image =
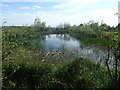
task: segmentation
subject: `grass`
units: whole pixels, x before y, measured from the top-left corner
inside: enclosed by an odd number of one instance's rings
[[[80,40],[84,43],[88,45],[94,45],[98,47],[105,48],[106,48],[110,45],[112,46],[110,47],[115,47],[116,45],[116,43],[111,40],[113,39],[107,39],[103,37],[98,37],[93,35],[80,32],[76,33],[74,32],[69,33],[72,34],[70,35],[78,39],[79,40]]]
[[[25,90],[27,89],[31,90],[45,88],[67,88],[83,88],[87,90],[93,88],[91,89],[99,88],[103,88],[107,85],[110,80],[110,79],[108,76],[108,74],[107,69],[99,64],[92,61],[88,59],[81,57],[79,58],[77,58],[68,62],[60,63],[56,64],[43,62],[39,62],[27,60],[16,60],[3,62],[3,88],[8,90],[11,89],[21,89]]]
[[[22,61],[11,61],[3,65],[3,88],[8,89],[15,89],[13,88],[20,89],[18,88],[25,89],[30,89],[32,90],[37,87],[37,88],[42,87],[46,88],[45,87],[46,83],[47,85],[47,79],[48,81],[52,70],[52,66],[51,65],[46,63],[47,64],[42,63],[42,64],[40,63],[28,61],[20,60]],[[12,81],[12,86],[11,84]]]
[[[114,87],[114,77],[109,79],[109,75],[107,69],[99,64],[88,59],[83,57],[66,60],[62,58],[56,59],[60,56],[50,57],[44,57],[47,55],[41,50],[43,46],[40,46],[41,49],[35,48],[34,49],[32,45],[31,47],[30,41],[43,36],[47,34],[54,33],[64,33],[64,31],[39,31],[32,27],[17,27],[19,28],[5,30],[3,33],[3,54],[4,58],[3,63],[3,89],[11,90],[12,89],[34,90],[38,90],[43,88],[47,89],[52,88],[59,88],[57,89],[64,88],[83,88],[87,90],[90,89],[103,88],[110,87]],[[106,36],[110,36],[113,34],[109,32],[105,32],[103,37],[98,37],[93,32],[92,28],[90,32],[86,31],[79,32],[79,31],[70,32],[72,36],[73,36],[81,40],[85,43],[90,44],[95,44],[101,46],[106,47],[110,44],[113,48],[115,46],[115,42],[114,44],[111,39],[105,39]],[[44,62],[41,60],[45,60]]]

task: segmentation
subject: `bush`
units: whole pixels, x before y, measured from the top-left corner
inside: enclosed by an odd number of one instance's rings
[[[36,88],[46,88],[46,84],[47,85],[49,80],[51,76],[50,77],[52,70],[52,66],[49,64],[42,64],[40,63],[38,64],[34,62],[25,61],[17,62],[13,61],[11,62],[10,62],[7,64],[3,66],[3,86],[5,89],[14,88],[21,88],[25,89],[23,88],[34,90]],[[14,84],[14,87],[12,87],[13,85],[9,85],[9,82],[12,82]]]
[[[70,62],[66,62],[58,64],[46,63],[27,60],[19,61],[21,60],[7,61],[7,62],[3,64],[3,88],[8,90],[12,88],[13,89],[24,89],[33,90],[45,88],[46,89],[52,88],[54,89],[59,88],[57,89],[78,88],[82,88],[86,90],[92,89],[101,88],[107,87],[108,83],[110,80],[108,77],[107,70],[103,67],[102,67],[98,64],[85,58],[77,58]]]
[[[111,78],[107,86],[104,87],[109,88],[113,88],[117,90],[120,88],[120,69],[118,72],[117,84],[116,85],[115,75]]]
[[[81,69],[80,62],[81,64],[81,59],[78,59],[74,60],[74,61],[61,66],[62,67],[58,67],[58,68],[54,74],[54,77],[57,81],[58,83],[59,81],[59,84],[57,83],[56,86],[57,87],[59,88],[60,84],[63,88],[85,88],[83,89],[88,88],[86,89],[93,87],[94,87],[91,81],[89,80],[88,80],[80,74]]]

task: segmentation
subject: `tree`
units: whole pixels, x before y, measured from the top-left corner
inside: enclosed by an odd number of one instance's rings
[[[33,25],[36,29],[37,27],[37,30],[45,30],[46,28],[46,22],[41,22],[39,18],[36,18]]]
[[[57,28],[59,29],[63,29],[64,27],[64,25],[62,23],[58,25]]]
[[[120,80],[118,79],[120,79],[120,75],[118,75],[118,61],[120,61],[120,24],[117,24],[119,25],[115,28],[118,28],[118,35],[117,35],[115,40],[113,40],[116,44],[115,48],[114,49],[115,63],[115,86],[117,90],[119,87]]]
[[[69,30],[70,25],[71,27],[70,23],[64,23],[64,28],[65,30]]]
[[[41,26],[41,22],[39,18],[36,18],[34,22],[34,25],[32,26],[39,27]]]
[[[83,24],[78,25],[81,26],[83,26]]]
[[[41,28],[44,29],[46,29],[46,22],[42,22],[41,24]]]

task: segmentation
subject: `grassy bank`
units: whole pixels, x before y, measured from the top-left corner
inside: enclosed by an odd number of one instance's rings
[[[89,35],[86,33],[81,32],[75,33],[77,32],[71,32],[70,35],[76,38],[84,43],[84,44],[89,45],[94,45],[101,48],[107,48],[108,46],[115,47],[116,45],[115,41],[114,43],[113,40],[104,38],[105,37],[97,37],[93,35],[89,34]]]
[[[118,39],[118,28],[116,27],[111,27],[105,24],[103,24],[99,25],[98,22],[91,21],[86,24],[81,24],[77,26],[78,25],[69,26],[67,29],[71,35],[85,43],[89,45],[93,45],[92,44],[100,47],[104,47],[102,48],[106,47],[111,46],[109,47],[115,48],[116,46],[116,42]]]
[[[72,62],[61,63],[56,64],[39,62],[27,60],[19,60],[9,61],[3,62],[3,88],[8,90],[15,89],[20,89],[25,90],[27,89],[32,90],[36,90],[44,88],[48,89],[49,88],[84,88],[85,90],[92,89],[101,88],[105,88],[108,86],[109,86],[111,79],[110,79],[106,68],[90,60],[80,57],[82,58],[77,58],[73,60],[70,61]]]
[[[34,48],[31,44],[31,41],[36,40],[38,37],[39,41],[46,38],[44,36],[47,34],[51,34],[56,33],[54,34],[65,33],[69,33],[76,38],[80,40],[89,45],[92,44],[98,45],[104,47],[108,47],[110,44],[112,48],[113,46],[114,48],[115,44],[112,40],[111,36],[114,31],[110,32],[102,31],[99,35],[99,31],[96,31],[88,26],[81,26],[82,28],[81,30],[80,27],[71,27],[71,29],[65,31],[63,30],[51,30],[32,27],[6,27],[2,34],[3,34],[3,43],[2,41],[3,47],[2,46],[3,52],[3,56],[2,54],[3,62],[3,89],[12,90],[10,89],[38,90],[42,88],[47,88],[45,89],[52,88],[83,88],[87,90],[90,89],[115,87],[114,70],[110,69],[112,70],[112,77],[110,77],[108,72],[106,68],[97,63],[85,58],[76,58],[68,60],[61,58],[63,56],[57,56],[58,52],[56,55],[52,52],[48,54],[50,55],[47,57],[48,53],[45,53],[43,49],[42,51],[42,46]],[[120,81],[119,79],[118,77],[118,81]],[[84,30],[87,29],[87,31]]]

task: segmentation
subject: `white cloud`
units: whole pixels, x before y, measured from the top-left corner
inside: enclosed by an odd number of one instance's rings
[[[82,6],[90,3],[94,3],[99,1],[101,0],[71,0],[67,2],[63,2],[62,4],[54,5],[53,8],[67,8],[75,6]]]
[[[53,8],[59,9],[63,9],[64,12],[75,12],[76,14],[76,12],[81,10],[83,7],[88,5],[89,4],[98,2],[101,0],[71,0],[68,2],[64,2],[60,4],[56,5],[53,6]]]
[[[16,13],[8,12],[10,13],[5,16],[7,18],[2,18],[4,19],[2,20],[7,22],[6,25],[22,25],[29,24],[33,23],[34,16],[30,13],[26,13],[28,12],[24,13],[19,14],[21,13]]]
[[[0,3],[0,7],[8,7],[10,5]]]
[[[85,23],[91,20],[93,20],[101,22],[102,20],[109,25],[112,26],[114,25],[115,27],[117,24],[117,16],[114,16],[114,12],[116,12],[116,10],[112,9],[98,9],[100,10],[96,10],[88,12],[81,14],[69,15],[62,13],[49,13],[44,11],[40,11],[32,13],[20,13],[22,14],[17,13],[13,13],[7,14],[9,15],[5,17],[8,17],[3,20],[8,22],[6,23],[9,25],[13,24],[11,25],[23,25],[27,24],[31,25],[34,21],[35,18],[37,17],[41,19],[41,21],[45,21],[47,24],[48,25],[55,26],[61,23],[67,22],[71,24],[72,25],[76,24],[77,25],[81,23]]]
[[[30,7],[26,6],[22,7],[19,8],[21,9],[25,9],[23,10],[30,9],[35,9],[33,10],[38,9],[42,8],[42,7],[38,5],[34,5]]]
[[[65,2],[70,0],[0,0],[3,2]]]
[[[99,20],[104,20],[104,22],[111,26],[114,26],[112,25],[116,26],[118,23],[118,17],[113,14],[116,12],[118,12],[118,10],[114,9],[99,9],[97,10],[91,11],[87,13],[89,17],[89,18],[98,20],[101,21]]]
[[[53,6],[54,9],[59,10],[54,12],[41,11],[30,13],[24,12],[20,14],[18,13],[14,13],[16,12],[8,14],[7,14],[6,18],[3,20],[7,21],[8,26],[9,25],[13,24],[14,25],[32,24],[33,23],[35,18],[37,17],[41,19],[41,20],[46,22],[48,25],[55,26],[61,23],[68,22],[72,23],[71,24],[71,25],[76,24],[85,23],[89,21],[90,20],[96,20],[100,22],[103,20],[106,23],[111,26],[116,26],[117,24],[117,16],[113,15],[118,11],[114,9],[110,9],[106,8],[105,9],[101,7],[101,9],[94,9],[91,11],[92,10],[85,12],[79,12],[85,9],[83,8],[90,5],[91,4],[95,5],[93,4],[99,3],[99,1],[104,1],[102,0],[88,0],[90,1],[86,0],[71,0],[68,2],[64,2],[60,4],[56,5]],[[39,9],[43,7],[36,5],[35,7],[34,5],[30,7],[25,7],[22,9],[36,9],[40,10],[42,9]]]
[[[20,7],[20,9],[30,9],[30,7]]]
[[[43,8],[41,6],[37,5],[33,6],[34,10],[35,9]]]
[[[3,6],[8,7],[9,5],[4,4],[6,5],[4,5],[3,3]]]
[[[34,9],[38,9],[42,8],[42,7],[38,5],[34,5],[34,6],[30,8],[32,9],[36,10]]]

